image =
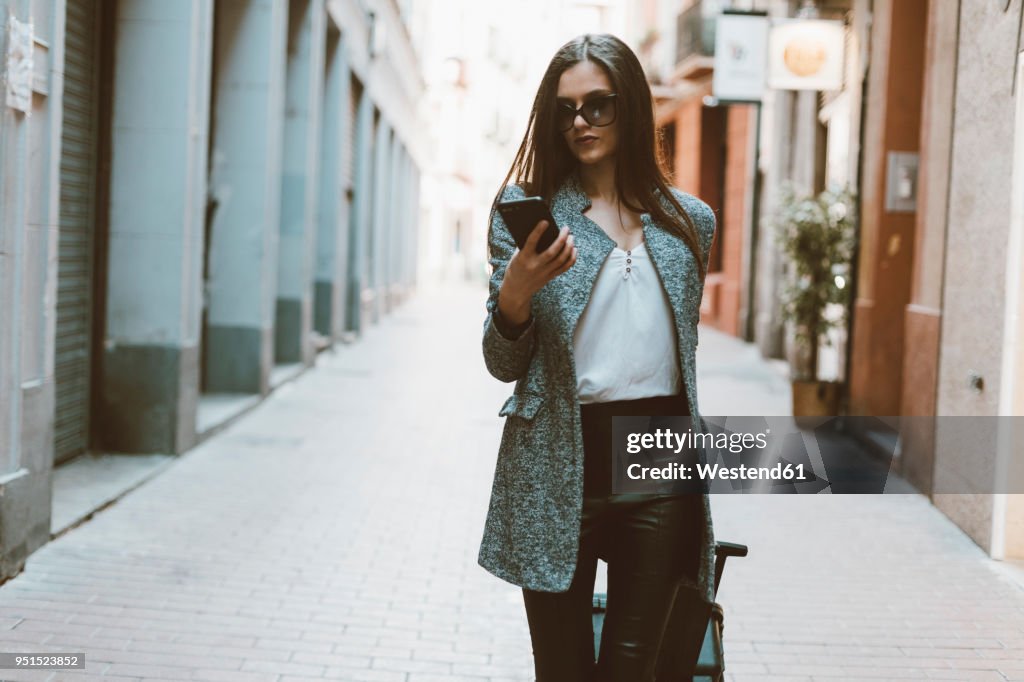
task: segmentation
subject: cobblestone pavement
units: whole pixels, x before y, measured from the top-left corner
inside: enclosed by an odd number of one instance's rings
[[[500,682],[532,679],[529,637],[519,591],[475,564],[502,422],[496,412],[512,387],[488,376],[479,351],[484,292],[478,288],[425,290],[370,329],[358,343],[321,355],[316,368],[277,390],[254,411],[91,519],[32,554],[23,573],[0,588],[0,651],[85,651],[85,674],[0,672],[4,680],[110,679],[451,681]],[[1024,680],[1024,589],[1005,565],[992,561],[925,499],[917,496],[750,496],[715,496],[713,504],[719,538],[746,543],[751,555],[730,564],[719,596],[726,609],[726,651],[730,680],[907,679]],[[746,390],[745,404],[766,411],[784,397],[777,364],[765,363],[733,339],[701,331],[701,404],[705,414],[727,414],[733,390]]]

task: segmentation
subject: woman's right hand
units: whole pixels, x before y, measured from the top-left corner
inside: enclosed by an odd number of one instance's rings
[[[505,271],[499,295],[499,309],[503,318],[512,324],[522,324],[529,318],[531,297],[553,278],[566,271],[575,264],[578,252],[574,244],[574,239],[567,226],[561,228],[558,236],[547,249],[538,253],[535,248],[538,240],[547,228],[548,222],[544,219],[537,224],[528,237],[523,248],[516,251],[510,259]]]

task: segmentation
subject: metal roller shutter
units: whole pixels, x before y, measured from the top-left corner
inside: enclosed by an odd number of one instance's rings
[[[55,352],[56,409],[54,430],[55,462],[61,462],[81,453],[89,446],[90,352],[92,328],[92,281],[95,228],[95,185],[97,154],[97,100],[98,78],[97,35],[97,0],[77,0],[67,4],[62,143],[60,174],[60,222],[56,345]]]

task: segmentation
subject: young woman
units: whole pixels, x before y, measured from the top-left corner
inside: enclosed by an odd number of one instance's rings
[[[482,350],[489,373],[516,388],[498,413],[506,418],[478,563],[495,575],[522,587],[538,682],[571,682],[575,680],[653,681],[657,669],[693,670],[713,599],[714,537],[707,494],[611,495],[611,439],[612,415],[691,415],[695,432],[706,430],[697,410],[694,358],[700,300],[716,218],[705,203],[668,185],[658,157],[651,92],[638,59],[622,41],[609,34],[579,36],[556,52],[541,82],[522,144],[495,202],[535,195],[548,200],[560,237],[541,253],[534,248],[546,224],[538,223],[520,251],[499,214],[492,209],[489,233],[489,258],[492,268]],[[608,602],[596,667],[591,609],[597,558],[608,561]]]

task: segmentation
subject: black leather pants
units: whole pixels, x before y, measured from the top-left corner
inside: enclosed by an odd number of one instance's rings
[[[700,552],[702,499],[700,495],[610,495],[611,415],[681,414],[678,396],[581,405],[585,455],[585,483],[578,562],[572,583],[567,592],[555,593],[522,589],[533,649],[537,682],[653,682],[661,639],[682,577],[696,577]],[[600,658],[595,665],[592,601],[598,557],[608,561],[608,597],[600,648]],[[694,668],[698,651],[694,651],[688,670]]]

